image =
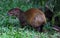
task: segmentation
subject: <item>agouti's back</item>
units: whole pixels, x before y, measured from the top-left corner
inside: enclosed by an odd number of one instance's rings
[[[46,23],[46,18],[43,12],[35,8],[32,8],[28,10],[25,12],[26,19],[29,24],[34,27],[38,27],[45,23]]]

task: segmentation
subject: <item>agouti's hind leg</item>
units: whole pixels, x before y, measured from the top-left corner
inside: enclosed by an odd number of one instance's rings
[[[40,32],[44,31],[43,30],[43,24],[42,26],[36,27],[36,30]]]

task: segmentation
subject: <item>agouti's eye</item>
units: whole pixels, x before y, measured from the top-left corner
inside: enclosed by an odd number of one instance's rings
[[[14,15],[14,13],[9,13],[10,15]]]

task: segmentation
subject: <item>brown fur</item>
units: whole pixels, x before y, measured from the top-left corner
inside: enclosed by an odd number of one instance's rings
[[[32,8],[28,10],[25,13],[25,16],[28,24],[30,24],[33,27],[36,28],[38,30],[39,29],[40,30],[43,28],[41,26],[46,23],[46,17],[45,17],[45,14],[41,10],[35,8]],[[37,28],[38,28],[38,29]],[[40,28],[41,28],[41,29]]]
[[[25,12],[25,13],[28,24],[29,22],[33,27],[37,27],[41,25],[42,24],[46,23],[46,19],[44,13],[41,11],[37,9],[33,8],[30,9]]]

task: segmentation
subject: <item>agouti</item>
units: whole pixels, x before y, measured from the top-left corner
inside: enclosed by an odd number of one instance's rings
[[[40,10],[35,8],[30,8],[32,9],[27,10],[25,13],[26,20],[28,24],[35,28],[36,30],[41,31],[42,31],[43,26],[46,22],[46,18],[44,13]]]
[[[25,12],[22,11],[18,8],[19,9],[15,8],[11,10],[7,13],[10,15],[12,15],[17,16],[20,21],[21,25],[22,23],[22,27],[23,27],[28,24],[29,25],[36,29],[36,30],[41,32],[45,23],[46,23],[46,19],[45,15],[41,10],[34,8],[32,8],[28,10]]]

